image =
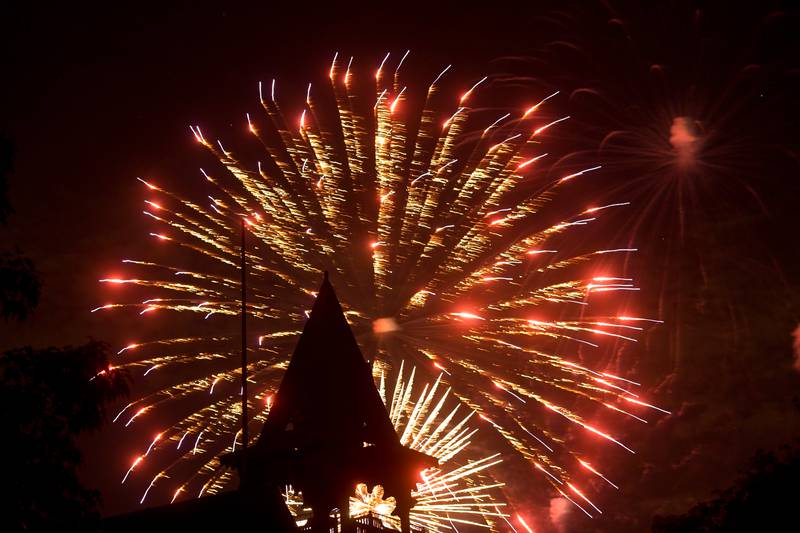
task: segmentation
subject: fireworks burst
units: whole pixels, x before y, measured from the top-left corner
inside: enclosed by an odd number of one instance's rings
[[[633,248],[594,245],[585,232],[607,212],[627,204],[577,205],[574,183],[601,167],[564,168],[548,152],[554,144],[549,134],[570,117],[547,113],[557,94],[541,94],[519,110],[499,113],[472,103],[492,81],[483,77],[454,99],[441,90],[449,66],[420,92],[402,84],[402,59],[391,69],[388,54],[368,79],[358,77],[352,63],[336,56],[328,72],[329,89],[320,98],[309,84],[302,111],[292,120],[278,108],[275,82],[258,85],[264,116],[248,114],[244,126],[264,157],[249,163],[193,125],[193,137],[214,156],[213,164],[199,171],[212,188],[206,204],[172,193],[150,179],[141,180],[148,192],[145,213],[159,227],[150,234],[184,261],[180,266],[138,259],[123,262],[138,275],[100,280],[124,287],[130,299],[95,310],[131,309],[148,318],[169,312],[194,317],[188,324],[193,334],[133,343],[122,348],[115,366],[141,370],[141,396],[123,408],[114,420],[131,427],[149,417],[168,420],[131,464],[123,483],[151,462],[143,502],[152,488],[167,500],[219,491],[233,476],[219,465],[218,455],[240,446],[238,353],[230,320],[239,313],[238,264],[241,220],[247,221],[248,312],[260,335],[249,346],[249,374],[255,394],[249,398],[253,429],[262,424],[314,297],[321,270],[327,269],[365,356],[389,376],[397,375],[403,359],[430,376],[441,375],[416,414],[407,414],[411,388],[387,402],[394,421],[404,413],[403,442],[423,441],[446,456],[460,448],[459,441],[436,432],[422,413],[431,407],[435,389],[447,386],[452,395],[495,440],[499,452],[515,450],[555,489],[591,516],[598,512],[579,484],[588,477],[606,479],[559,434],[563,421],[621,450],[634,451],[586,417],[598,407],[644,423],[647,411],[662,411],[633,392],[636,382],[586,366],[580,350],[598,348],[602,340],[632,342],[652,320],[629,315],[624,304],[608,300],[638,291],[632,279],[615,273],[615,264]],[[451,500],[451,472],[433,473],[418,497],[441,525],[449,523]],[[462,495],[463,505],[502,515],[469,490]],[[375,96],[363,96],[373,84]]]
[[[403,445],[437,458],[439,467],[428,469],[422,473],[423,481],[412,494],[415,503],[410,512],[411,524],[420,530],[456,529],[463,524],[489,528],[499,520],[507,520],[508,516],[503,511],[507,504],[498,499],[498,491],[504,485],[493,480],[488,474],[491,468],[501,462],[498,454],[481,457],[469,449],[477,430],[468,425],[474,413],[466,409],[452,398],[450,389],[443,390],[442,374],[432,385],[415,386],[416,369],[412,369],[409,376],[405,376],[402,363],[392,392],[387,396],[384,368],[379,371],[379,384],[381,395],[390,417]],[[379,519],[385,527],[400,530],[400,520],[395,516],[391,516],[396,506],[395,497],[385,497],[383,487],[379,485],[371,488],[359,483],[350,499],[350,516],[356,518],[371,514]],[[302,495],[287,486],[284,496],[299,526],[311,516],[311,510],[303,506]]]
[[[487,475],[488,470],[502,461],[497,454],[467,460],[471,441],[477,430],[467,426],[474,413],[464,414],[463,406],[456,405],[449,410],[445,407],[450,398],[451,389],[441,392],[442,374],[432,386],[427,383],[415,401],[414,384],[415,368],[405,382],[401,363],[400,373],[389,402],[383,397],[391,419],[404,445],[434,457],[439,461],[439,467],[429,469],[422,473],[423,482],[412,495],[415,503],[410,512],[411,522],[418,527],[432,530],[449,529],[464,524],[490,527],[497,520],[506,520],[508,515],[502,512],[505,506],[494,494],[503,484],[492,481]],[[391,526],[399,530],[399,521],[393,520]],[[351,499],[351,513],[356,510]],[[385,388],[381,378],[381,392]]]
[[[772,90],[779,90],[772,78],[778,78],[755,52],[760,44],[736,31],[736,53],[730,53],[731,34],[713,31],[720,15],[687,3],[650,10],[635,4],[610,3],[551,13],[551,40],[529,60],[535,63],[537,74],[543,71],[569,93],[574,112],[584,124],[583,132],[594,158],[598,153],[619,185],[607,189],[616,193],[623,191],[637,201],[636,209],[671,218],[678,214],[681,232],[685,229],[687,213],[718,203],[736,191],[752,196],[761,161],[779,155],[771,146],[779,144],[761,127],[766,122],[780,119],[765,101]],[[764,26],[777,23],[781,14],[758,15],[758,10],[751,10]],[[656,226],[661,233],[669,228],[663,222]]]
[[[579,124],[572,160],[602,158],[607,181],[597,195],[602,204],[622,196],[633,205],[619,218],[625,233],[622,242],[659,242],[638,259],[641,263],[663,265],[647,294],[660,298],[649,306],[662,308],[669,325],[669,357],[660,357],[659,388],[671,382],[676,376],[689,374],[695,362],[686,346],[691,308],[676,304],[675,293],[688,294],[698,287],[725,300],[727,319],[738,324],[736,331],[743,331],[746,312],[736,296],[739,286],[727,284],[728,260],[722,246],[753,250],[754,259],[738,268],[754,269],[759,254],[774,256],[774,251],[763,249],[763,236],[748,220],[768,216],[780,204],[770,191],[785,189],[786,177],[775,169],[782,167],[796,169],[796,150],[792,140],[787,95],[796,93],[787,47],[766,54],[770,42],[786,31],[787,13],[759,4],[741,4],[730,10],[715,10],[686,1],[657,7],[614,0],[595,4],[577,3],[548,12],[539,28],[543,43],[521,69],[542,81],[544,91],[557,87],[568,94],[572,115]],[[770,273],[774,267],[772,258],[760,266]],[[726,23],[732,14],[746,25]],[[748,271],[748,276],[765,276],[763,272]]]

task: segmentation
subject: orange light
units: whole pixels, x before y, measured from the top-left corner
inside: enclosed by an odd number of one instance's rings
[[[469,319],[485,320],[484,318],[480,316],[473,313],[467,312],[455,312],[453,313],[449,313],[453,316],[456,316],[460,318]]]
[[[336,52],[333,59],[330,69],[329,73],[329,77],[332,81],[334,77],[334,73],[337,57],[338,59],[338,52]]]
[[[558,251],[554,250],[530,250],[525,253],[528,255],[536,255],[544,253],[555,253]]]
[[[403,87],[399,93],[390,106],[390,113],[394,113],[395,109],[401,98],[403,94],[407,87]]]
[[[149,189],[154,190],[158,190],[158,188],[154,185],[140,178],[136,178],[148,187]]]
[[[528,533],[534,533],[533,529],[528,525],[521,515],[518,514],[517,517],[518,522],[523,526]]]

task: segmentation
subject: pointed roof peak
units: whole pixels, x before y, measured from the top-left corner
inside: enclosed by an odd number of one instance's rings
[[[343,310],[333,287],[329,279],[328,271],[326,269],[324,276],[304,329],[304,335],[306,329],[311,327],[312,322],[315,323],[319,320],[323,320],[329,322],[331,327],[336,323],[337,329],[341,330],[342,322],[347,323]]]
[[[262,432],[262,439],[271,432],[283,433],[288,425],[314,440],[331,439],[347,433],[360,443],[366,441],[399,442],[375,386],[370,366],[364,359],[326,271],[321,286],[274,401],[273,407]]]

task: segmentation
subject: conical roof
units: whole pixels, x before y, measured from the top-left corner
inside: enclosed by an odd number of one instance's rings
[[[256,447],[265,445],[269,448],[288,444],[299,450],[337,443],[344,446],[361,446],[365,443],[383,446],[399,445],[399,441],[374,383],[371,368],[363,357],[326,272],[324,280],[278,391]]]
[[[374,383],[371,370],[362,355],[326,273],[324,280],[257,442],[253,446],[222,458],[223,463],[239,468],[241,486],[249,495],[289,484],[302,492],[305,503],[323,516],[328,516],[328,511],[348,499],[357,483],[382,484],[406,512],[410,506],[410,492],[418,481],[420,471],[437,463],[435,458],[402,446]]]

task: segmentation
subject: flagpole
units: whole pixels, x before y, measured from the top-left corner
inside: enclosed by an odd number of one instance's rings
[[[246,323],[247,317],[246,302],[246,220],[243,216],[241,223],[241,257],[240,261],[241,273],[241,413],[242,435],[243,447],[247,448],[249,439],[248,430],[247,407],[247,336]]]

